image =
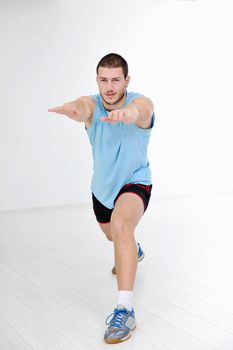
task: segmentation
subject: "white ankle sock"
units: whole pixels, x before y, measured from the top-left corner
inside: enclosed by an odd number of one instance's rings
[[[131,311],[132,309],[132,305],[133,291],[122,291],[122,290],[118,292],[118,298],[117,305],[122,305],[126,307],[127,309]]]

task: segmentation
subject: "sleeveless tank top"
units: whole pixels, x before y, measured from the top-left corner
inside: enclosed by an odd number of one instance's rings
[[[151,185],[151,174],[147,154],[147,149],[151,131],[154,123],[154,113],[152,116],[151,123],[151,127],[147,129],[140,128],[135,124],[125,124],[121,122],[114,124],[107,123],[100,120],[101,116],[107,116],[109,112],[104,109],[101,94],[91,96],[96,102],[96,106],[90,127],[86,129],[92,147],[93,165],[93,172],[91,184],[91,189],[95,197],[105,206],[111,210],[114,206],[114,201],[121,188],[125,185],[130,183],[133,184],[138,183],[146,185]],[[132,92],[127,92],[125,103],[123,107],[142,95]]]

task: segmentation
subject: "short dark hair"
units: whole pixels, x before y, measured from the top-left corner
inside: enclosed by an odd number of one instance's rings
[[[121,67],[125,78],[128,76],[128,65],[126,61],[123,57],[118,54],[114,53],[110,53],[110,54],[105,55],[99,62],[96,68],[97,76],[99,67],[116,68]]]

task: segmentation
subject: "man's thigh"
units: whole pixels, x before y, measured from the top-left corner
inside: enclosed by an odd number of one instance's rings
[[[129,192],[125,192],[118,197],[115,203],[115,206],[112,213],[111,219],[111,223],[112,223],[116,220],[120,220],[128,224],[134,228],[135,228],[143,215],[144,211],[144,205],[142,200],[137,194]]]

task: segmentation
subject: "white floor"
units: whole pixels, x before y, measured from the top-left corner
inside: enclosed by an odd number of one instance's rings
[[[138,327],[130,340],[117,346],[103,343],[104,324],[105,318],[112,312],[117,296],[115,277],[110,274],[113,263],[113,251],[111,243],[105,240],[96,223],[92,211],[91,205],[9,212],[0,212],[0,350],[95,350],[104,349],[112,346],[116,349],[138,350],[143,348],[149,350],[207,350],[212,349],[233,350],[233,218],[233,194],[219,195],[153,200],[146,214],[138,227],[136,236],[146,253],[146,258],[139,264],[135,290],[134,305]]]

